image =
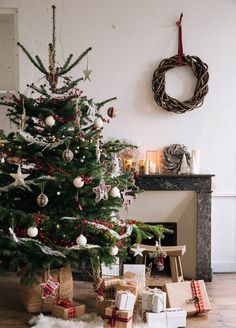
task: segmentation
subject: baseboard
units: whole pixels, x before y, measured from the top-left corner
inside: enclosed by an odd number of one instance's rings
[[[236,273],[236,262],[214,262],[213,261],[212,266],[213,273],[232,273],[232,272]]]

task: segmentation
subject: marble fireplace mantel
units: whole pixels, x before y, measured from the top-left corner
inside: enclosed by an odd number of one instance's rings
[[[211,256],[211,197],[212,191],[211,185],[213,174],[204,174],[194,175],[189,175],[141,175],[136,183],[141,189],[151,191],[195,191],[197,195],[197,222],[196,251],[197,255],[196,264],[196,279],[203,279],[206,281],[212,281]]]

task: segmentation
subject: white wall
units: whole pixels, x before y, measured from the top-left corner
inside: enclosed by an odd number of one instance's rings
[[[38,54],[47,61],[47,45],[51,40],[51,4],[57,4],[57,52],[60,63],[70,53],[79,54],[90,45],[94,48],[89,57],[90,65],[93,70],[91,82],[80,85],[87,94],[98,101],[115,95],[119,98],[114,104],[119,110],[119,115],[104,131],[107,137],[125,138],[138,144],[142,152],[148,149],[157,149],[172,143],[182,143],[191,148],[199,148],[201,152],[201,172],[215,173],[214,188],[215,194],[230,197],[215,197],[213,203],[213,267],[221,271],[230,263],[236,266],[236,236],[235,221],[236,215],[235,198],[230,196],[236,195],[236,158],[235,135],[236,111],[236,64],[235,60],[236,48],[236,22],[235,18],[236,0],[201,0],[197,1],[181,0],[73,0],[41,1],[31,0],[1,0],[0,7],[19,8],[19,39],[33,55]],[[178,115],[160,110],[154,102],[151,87],[152,74],[161,59],[177,54],[177,29],[175,23],[182,10],[184,14],[183,27],[184,53],[192,55],[197,55],[209,65],[210,78],[209,85],[210,90],[202,107],[186,114]],[[190,74],[182,74],[180,70],[168,75],[168,92],[183,99],[191,94],[192,78]],[[27,83],[35,81],[42,76],[32,66],[21,52],[19,57],[20,79],[20,90],[24,90]],[[78,68],[74,69],[74,75],[80,75],[85,66],[85,62]]]

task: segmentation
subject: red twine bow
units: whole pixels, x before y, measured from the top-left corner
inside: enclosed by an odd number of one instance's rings
[[[116,321],[123,322],[123,323],[127,323],[131,321],[132,320],[132,316],[128,318],[123,318],[116,314],[117,310],[118,309],[113,309],[112,312],[111,316],[107,315],[105,317],[106,321],[107,319],[107,324],[108,324],[110,328],[115,328]]]
[[[200,285],[199,281],[192,280],[191,282],[191,286],[193,298],[192,298],[194,302],[197,312],[197,314],[204,313],[205,311],[205,305],[202,296]]]
[[[68,318],[75,318],[76,316],[76,309],[73,303],[70,301],[66,299],[59,299],[61,300],[57,300],[56,304],[63,307],[63,308],[68,309]]]
[[[181,65],[182,65],[183,59],[183,50],[182,33],[182,22],[183,14],[182,12],[179,19],[176,23],[176,24],[178,27],[178,64]]]

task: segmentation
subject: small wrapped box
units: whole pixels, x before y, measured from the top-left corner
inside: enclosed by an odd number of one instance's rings
[[[108,307],[107,309],[106,307],[105,318],[105,328],[132,328],[132,324],[133,316],[132,311],[123,311],[119,310],[114,307]]]
[[[142,298],[142,311],[144,312],[146,311],[151,312],[155,312],[157,313],[165,311],[166,307],[166,293],[157,288],[153,289],[147,288],[143,291]]]
[[[60,299],[62,300],[58,300],[54,306],[53,304],[52,311],[52,315],[55,317],[65,319],[65,320],[70,319],[76,318],[81,316],[85,313],[86,307],[84,304],[73,302],[73,303],[70,301],[66,299]]]
[[[137,283],[138,291],[139,295],[141,295],[144,288],[145,288],[146,284],[146,279],[145,272],[146,268],[145,265],[133,264],[124,264],[123,268],[124,278],[127,281],[131,282],[135,282]]]
[[[136,296],[132,293],[128,291],[117,291],[116,296],[116,302],[115,304],[117,309],[127,311],[131,311],[133,312],[135,302],[136,298]]]
[[[157,313],[147,312],[145,314],[145,320],[147,324],[147,327],[151,328],[155,327],[162,328],[169,328],[186,327],[186,311],[183,310],[178,308],[169,308],[164,312]]]
[[[117,282],[116,288],[116,292],[119,291],[129,291],[133,293],[137,298],[138,294],[138,289],[137,282],[132,281],[128,281],[124,279],[125,280],[121,280],[118,284]]]
[[[190,281],[175,283],[166,283],[165,288],[167,292],[168,303],[169,307],[179,307],[186,311],[188,316],[199,314],[203,314],[211,310],[211,306],[208,297],[204,281],[202,280],[194,280]]]

